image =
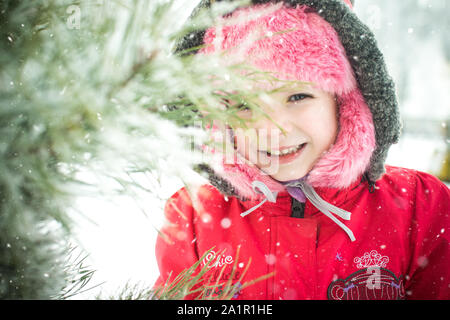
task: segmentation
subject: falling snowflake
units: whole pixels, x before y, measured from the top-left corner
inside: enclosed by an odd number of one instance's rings
[[[419,267],[424,268],[428,265],[428,258],[424,256],[422,256],[417,259],[417,263]]]
[[[231,226],[231,220],[228,218],[223,218],[220,223],[222,228],[227,229]]]
[[[212,218],[210,214],[206,213],[202,215],[201,218],[201,219],[203,223],[207,223],[211,222]]]
[[[183,231],[179,231],[178,233],[177,231],[176,238],[181,241],[182,241],[186,240],[187,236],[187,233]]]
[[[271,265],[275,264],[276,260],[276,259],[275,255],[271,254],[267,254],[269,255],[265,255],[265,259],[267,264]]]

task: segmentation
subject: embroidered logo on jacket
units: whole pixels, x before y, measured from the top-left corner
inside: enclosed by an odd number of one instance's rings
[[[372,267],[381,267],[385,268],[387,264],[389,261],[389,257],[387,256],[383,256],[376,251],[377,250],[373,250],[369,253],[366,252],[362,257],[355,257],[353,262],[357,264],[356,266],[358,269]]]
[[[400,300],[405,297],[405,293],[403,279],[399,279],[388,269],[377,267],[370,267],[358,271],[352,274],[348,277],[344,279],[339,279],[332,282],[328,288],[328,299],[333,300]]]
[[[203,260],[203,265],[207,265],[207,268],[220,268],[225,265],[229,265],[233,263],[233,259],[232,256],[223,254],[218,254],[217,255],[215,251],[210,251],[205,257]],[[207,263],[210,262],[209,264]]]
[[[393,272],[385,268],[390,259],[386,256],[383,256],[373,249],[370,253],[366,253],[361,257],[355,257],[354,262],[359,271],[353,273],[345,279],[339,279],[331,283],[328,288],[328,299],[333,300],[396,300],[403,299],[405,295],[403,280],[396,277]]]
[[[210,270],[204,275],[213,286],[213,288],[207,289],[205,293],[205,297],[218,296],[222,294],[225,288],[226,282],[227,284],[229,280],[233,281],[237,281],[233,284],[233,288],[235,288],[236,292],[232,298],[237,298],[241,293],[242,284],[238,281],[241,277],[241,271],[237,270],[233,270],[233,266],[234,260],[231,255],[226,255],[224,251],[217,253],[212,250],[203,258],[202,265],[206,266]]]

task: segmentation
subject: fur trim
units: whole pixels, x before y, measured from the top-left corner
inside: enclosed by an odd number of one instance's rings
[[[370,160],[376,145],[372,115],[359,90],[355,90],[339,98],[339,123],[340,129],[336,142],[325,155],[320,158],[309,173],[307,179],[308,183],[314,187],[345,188],[356,182],[365,172],[370,164]],[[226,157],[219,154],[212,168],[211,176],[221,177],[232,189],[235,194],[239,194],[243,198],[253,200],[261,199],[261,196],[254,193],[251,183],[256,180],[262,181],[273,191],[281,192],[285,190],[284,185],[264,173],[238,153],[235,153],[234,164],[226,164]],[[213,133],[219,129],[215,126],[212,130],[211,136],[220,136]],[[224,181],[218,184],[223,188]],[[231,136],[226,138],[231,140]]]
[[[266,197],[258,191],[253,190],[252,182],[256,180],[263,182],[272,192],[281,192],[285,190],[285,188],[282,184],[261,171],[261,170],[241,156],[237,152],[237,160],[235,164],[224,164],[223,162],[214,167],[217,175],[221,176],[224,180],[233,185],[235,191],[243,198],[250,200],[261,200]]]
[[[345,188],[357,180],[367,170],[375,145],[375,136],[371,113],[357,87],[353,72],[335,30],[316,13],[308,12],[309,7],[286,8],[281,4],[276,5],[262,5],[238,10],[224,22],[222,29],[212,28],[206,31],[204,42],[208,45],[200,53],[207,54],[226,49],[227,63],[239,63],[238,59],[250,60],[255,66],[265,71],[274,72],[277,77],[284,79],[314,82],[323,90],[337,94],[339,98],[340,113],[339,118],[340,130],[336,142],[331,148],[315,165],[308,175],[308,182],[315,187],[330,187]],[[225,164],[222,159],[213,166],[214,171],[231,185],[235,187],[234,191],[246,198],[253,199],[255,195],[251,183],[257,179],[265,183],[274,191],[285,190],[279,182],[264,174],[256,167],[237,153],[237,162],[232,165]],[[268,32],[273,34],[286,30],[293,30],[278,36],[263,37]]]
[[[237,10],[230,16],[220,22],[224,26],[207,29],[204,39],[205,46],[199,53],[208,54],[215,52],[225,52],[227,64],[235,64],[250,61],[253,66],[268,72],[272,72],[274,76],[282,80],[295,80],[316,83],[322,90],[340,95],[347,93],[356,88],[357,84],[350,64],[336,32],[325,20],[305,6],[294,8],[286,8],[283,3],[254,6]]]
[[[376,144],[372,115],[359,90],[356,89],[350,93],[342,95],[339,99],[339,120],[340,130],[336,142],[324,156],[319,159],[310,172],[307,180],[312,186],[317,187],[345,188],[354,183],[367,169]]]
[[[283,2],[287,6],[295,7],[299,5],[306,5],[319,14],[324,20],[328,22],[337,33],[351,65],[366,105],[370,110],[375,131],[376,143],[375,150],[372,155],[365,176],[373,182],[379,179],[385,171],[384,165],[390,146],[394,143],[398,142],[401,131],[401,124],[397,100],[395,92],[395,85],[386,68],[383,56],[379,49],[374,35],[367,26],[362,23],[343,1],[337,0],[251,0],[254,5]],[[202,45],[204,40],[205,30],[199,30],[187,35],[178,43],[176,51],[180,53],[187,49]],[[204,169],[208,168],[207,172],[213,185],[226,194],[233,195],[234,188],[214,172],[209,166],[205,164]],[[331,155],[333,150],[343,155],[344,151],[337,146],[344,135],[351,141],[351,134],[340,134],[335,144],[328,154],[319,161],[314,169],[325,171],[326,165],[325,160]],[[333,172],[342,172],[344,177],[348,163],[338,168],[333,168]],[[356,146],[365,146],[359,136],[355,137]],[[209,5],[209,0],[203,0],[198,9]],[[345,104],[344,94],[341,98],[341,109]],[[360,163],[359,169],[364,167],[365,160]],[[189,54],[195,54],[196,50],[191,50]],[[347,4],[349,0],[344,0]]]

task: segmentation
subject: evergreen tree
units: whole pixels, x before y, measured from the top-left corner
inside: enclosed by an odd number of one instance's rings
[[[199,13],[194,20],[185,21],[193,2],[189,0],[169,1],[92,1],[44,0],[26,1],[4,0],[0,2],[0,236],[0,299],[43,299],[66,298],[85,288],[92,272],[84,264],[83,253],[73,262],[72,233],[74,217],[68,214],[78,194],[99,194],[106,191],[79,178],[80,170],[92,170],[101,175],[112,178],[121,186],[113,191],[123,193],[137,185],[127,173],[165,170],[181,177],[199,161],[198,155],[186,141],[201,135],[194,125],[199,129],[214,119],[231,123],[237,119],[236,108],[217,108],[223,101],[210,79],[219,79],[221,93],[233,92],[243,98],[243,79],[233,73],[233,68],[221,66],[216,57],[200,58],[194,55],[173,54],[176,42],[191,30],[211,25],[214,19],[243,2],[219,3]]]

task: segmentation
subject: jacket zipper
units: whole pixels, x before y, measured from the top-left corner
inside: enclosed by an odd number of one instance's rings
[[[294,197],[292,197],[291,200],[291,217],[298,218],[304,218],[305,203],[303,203],[299,201]]]
[[[304,203],[297,200],[296,198],[292,197],[291,202],[291,217],[303,219],[304,217],[307,204],[308,200],[307,199]],[[316,231],[316,235],[314,253],[313,262],[314,266],[317,266],[317,258],[318,234],[319,234],[317,229]],[[312,295],[311,294],[312,299],[316,299],[317,297],[317,287],[318,286],[314,285]],[[317,284],[317,268],[314,268],[316,272],[313,276],[313,284]],[[308,202],[308,209],[310,209],[310,205]]]

